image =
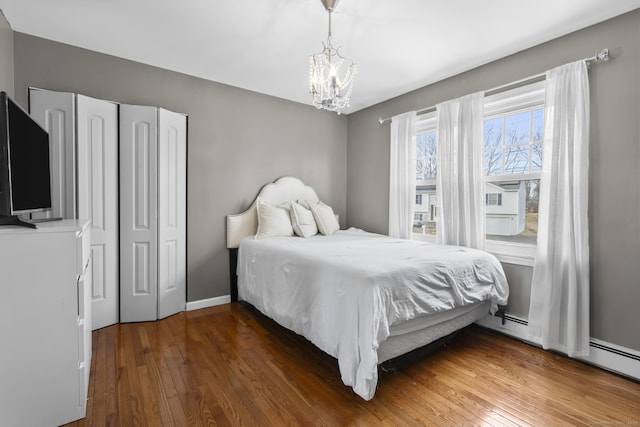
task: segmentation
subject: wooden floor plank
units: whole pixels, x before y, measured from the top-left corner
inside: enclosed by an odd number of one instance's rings
[[[167,357],[170,351],[170,346],[173,341],[173,337],[170,332],[167,322],[158,322],[158,332],[159,336],[151,355],[155,358],[155,362],[158,367],[159,382],[165,391],[169,410],[175,425],[197,425],[193,420],[189,421],[186,417],[186,413],[191,413],[191,411],[186,411],[180,398],[180,391],[182,388],[175,383],[173,372],[177,369],[174,363],[172,357]],[[184,403],[188,405],[191,400],[186,398]]]
[[[128,348],[125,344],[123,334],[123,330],[119,324],[104,328],[114,331],[114,345],[116,353],[116,373],[117,371],[116,387],[117,415],[118,425],[122,426],[133,425],[133,415],[131,401],[131,394],[129,386],[127,355]]]
[[[379,370],[379,388],[371,401],[364,401],[341,382],[337,361],[301,337],[281,327],[246,304],[234,303],[180,314],[155,322],[113,325],[93,332],[93,349],[87,417],[68,426],[208,425],[247,426],[287,425],[346,426],[487,425],[495,426],[618,425],[640,425],[640,383],[616,375],[475,326],[463,331],[450,344],[419,360],[405,363],[392,371]]]
[[[106,385],[110,378],[110,374],[107,370],[106,362],[107,352],[107,330],[100,330],[92,338],[92,343],[94,339],[97,341],[97,348],[105,350],[97,352],[92,357],[92,363],[95,368],[94,372],[95,378],[92,391],[93,395],[92,410],[89,416],[92,421],[90,426],[103,427],[106,423]]]
[[[137,326],[137,324],[122,325],[123,341],[127,366],[127,374],[129,393],[128,397],[131,403],[131,425],[142,426],[150,425],[147,422],[146,407],[153,404],[153,402],[147,402],[144,397],[138,368],[144,364],[144,360],[140,358],[141,351],[139,341],[134,338]]]

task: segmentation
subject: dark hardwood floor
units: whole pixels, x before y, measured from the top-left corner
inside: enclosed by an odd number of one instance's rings
[[[89,398],[86,418],[68,425],[73,426],[159,426],[242,425],[400,426],[435,425],[451,426],[482,425],[523,425],[546,426],[575,425],[598,426],[640,426],[640,384],[604,371],[474,326],[463,331],[447,346],[391,372],[381,371],[376,396],[367,403],[342,384],[336,361],[302,338],[284,329],[241,302],[179,314],[157,322],[114,325],[94,332]]]

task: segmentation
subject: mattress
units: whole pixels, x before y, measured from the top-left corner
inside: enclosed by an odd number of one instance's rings
[[[508,287],[501,265],[493,255],[474,249],[397,239],[353,229],[339,231],[332,236],[294,237],[277,237],[260,240],[249,237],[241,241],[238,254],[238,296],[280,324],[307,338],[322,350],[337,358],[343,382],[366,400],[373,398],[377,382],[378,348],[393,334],[407,338],[412,328],[424,329],[418,324],[425,315],[457,316],[449,311],[487,301],[487,309],[494,311],[498,304],[507,304]]]

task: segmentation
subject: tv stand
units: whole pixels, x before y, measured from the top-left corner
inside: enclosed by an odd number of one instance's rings
[[[33,222],[26,221],[17,216],[0,216],[0,226],[5,225],[13,225],[36,229],[37,228],[36,224],[32,223]]]

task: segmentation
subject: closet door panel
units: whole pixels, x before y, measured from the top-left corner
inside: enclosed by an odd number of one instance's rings
[[[120,317],[122,322],[146,321],[157,319],[157,205],[157,108],[140,106],[121,105],[120,110],[120,274],[121,281],[120,296]]]
[[[187,121],[186,116],[159,108],[158,175],[159,184],[158,195],[158,255],[159,259],[158,284],[158,318],[163,318],[184,310],[186,302],[186,143]]]
[[[49,132],[50,138],[51,195],[52,199],[52,210],[45,212],[32,213],[32,218],[40,219],[45,218],[54,218],[77,219],[76,192],[76,165],[75,114],[75,93],[55,92],[41,89],[29,88],[29,105],[30,115],[45,129]]]
[[[116,323],[119,319],[118,234],[118,105],[111,102],[95,99],[77,94],[78,184],[78,217],[91,220],[91,231],[90,235],[92,272],[91,284],[92,326],[94,330]]]

